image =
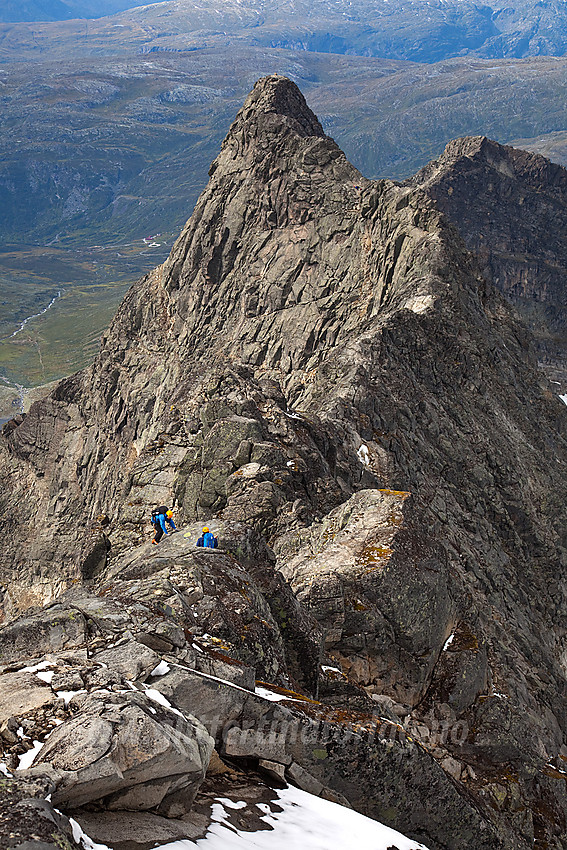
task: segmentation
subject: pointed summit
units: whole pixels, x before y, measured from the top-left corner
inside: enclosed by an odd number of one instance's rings
[[[288,120],[290,128],[294,130],[300,136],[314,136],[325,137],[325,133],[318,119],[308,106],[304,97],[297,85],[287,78],[280,75],[275,74],[260,79],[255,85],[237,116],[233,129],[243,122],[249,123],[255,120],[264,120],[269,116],[276,115]]]
[[[235,172],[234,161],[245,172],[255,163],[263,165],[262,172],[266,174],[266,165],[273,163],[275,155],[293,155],[300,140],[319,139],[339,151],[333,140],[327,137],[320,122],[310,109],[296,84],[281,75],[272,75],[258,80],[236,117],[222,145],[220,155],[212,164],[209,173],[211,177],[221,164],[231,172]],[[258,156],[253,155],[252,151],[257,152]]]
[[[326,209],[328,215],[345,217],[337,229],[345,229],[345,221],[358,221],[360,190],[368,182],[348,161],[334,140],[328,137],[295,83],[279,75],[272,75],[258,81],[235,119],[209,172],[211,178],[165,266],[164,278],[169,291],[179,288],[181,280],[185,293],[178,306],[187,322],[186,306],[190,311],[199,302],[203,286],[212,286],[209,297],[218,297],[217,286],[227,286],[222,295],[223,304],[232,304],[236,292],[244,294],[241,285],[235,288],[231,273],[236,256],[249,267],[246,290],[254,288],[252,282],[264,278],[266,262],[273,267],[276,253],[280,256],[282,280],[294,273],[296,291],[303,291],[301,244],[307,240],[307,234],[289,241],[287,228],[310,226],[315,242],[320,242],[315,222]],[[242,314],[251,317],[267,295],[267,289],[261,288],[242,305]],[[282,306],[290,296],[286,291]],[[269,303],[259,309],[270,309]],[[279,296],[273,303],[279,306]]]

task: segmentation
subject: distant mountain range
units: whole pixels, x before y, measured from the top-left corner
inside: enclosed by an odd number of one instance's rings
[[[97,18],[116,13],[143,4],[134,0],[3,0],[0,9],[0,22],[7,22],[62,21],[77,18]]]
[[[522,138],[525,147],[541,149],[547,143],[558,162],[565,163],[562,146],[567,120],[567,59],[537,59],[491,63],[468,58],[430,65],[367,58],[237,46],[175,53],[36,62],[31,65],[7,65],[0,74],[0,235],[9,242],[70,243],[117,242],[181,227],[206,181],[208,168],[247,89],[266,72],[283,72],[299,83],[321,118],[326,131],[344,147],[353,163],[367,176],[403,179],[440,154],[450,139],[468,135],[485,135],[506,144]]]
[[[541,56],[564,56],[567,48],[567,3],[563,0],[521,0],[511,3],[506,0],[489,5],[459,0],[358,0],[347,4],[341,0],[250,0],[244,4],[236,0],[171,0],[144,6],[134,0],[31,0],[23,3],[7,0],[0,11],[0,22],[61,21],[76,18],[99,18],[125,10],[114,32],[95,26],[89,34],[91,40],[104,31],[104,50],[114,50],[117,42],[124,44],[132,40],[144,49],[186,50],[216,44],[245,44],[253,46],[431,62],[464,55],[491,58]]]

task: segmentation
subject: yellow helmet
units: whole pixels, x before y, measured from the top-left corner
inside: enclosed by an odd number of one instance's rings
[[[170,510],[169,510],[166,512],[166,516],[169,518],[171,518],[173,516],[173,512]]]
[[[202,532],[205,533],[209,532],[209,528],[207,527],[203,527]]]

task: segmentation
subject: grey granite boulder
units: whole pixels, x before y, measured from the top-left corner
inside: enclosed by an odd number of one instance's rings
[[[140,678],[145,679],[154,668],[159,664],[160,658],[155,652],[145,645],[134,640],[127,640],[126,642],[99,652],[93,656],[93,661],[110,668],[118,673],[127,680],[133,681]]]
[[[27,714],[55,702],[57,698],[49,686],[31,673],[27,672],[5,672],[0,675],[0,726],[6,722],[9,718]]]
[[[80,611],[58,603],[54,604],[36,613],[21,617],[3,627],[0,633],[0,664],[4,665],[16,661],[41,658],[48,653],[84,646],[87,637],[86,620]]]
[[[142,694],[134,692],[116,693],[95,692],[82,700],[79,713],[53,731],[36,761],[36,765],[50,764],[61,775],[53,792],[53,804],[68,808],[75,808],[90,802],[103,800],[110,809],[146,810],[152,809],[168,815],[178,815],[188,811],[206,771],[214,743],[200,722],[191,716],[185,717]]]

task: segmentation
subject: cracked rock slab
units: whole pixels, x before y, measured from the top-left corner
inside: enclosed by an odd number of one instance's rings
[[[135,692],[114,694],[97,692],[83,700],[80,713],[58,727],[50,734],[36,764],[49,764],[62,774],[53,793],[54,805],[74,808],[103,798],[111,808],[137,810],[158,809],[164,812],[182,814],[187,811],[204,777],[213,747],[213,742],[203,726],[193,717],[184,717]]]

